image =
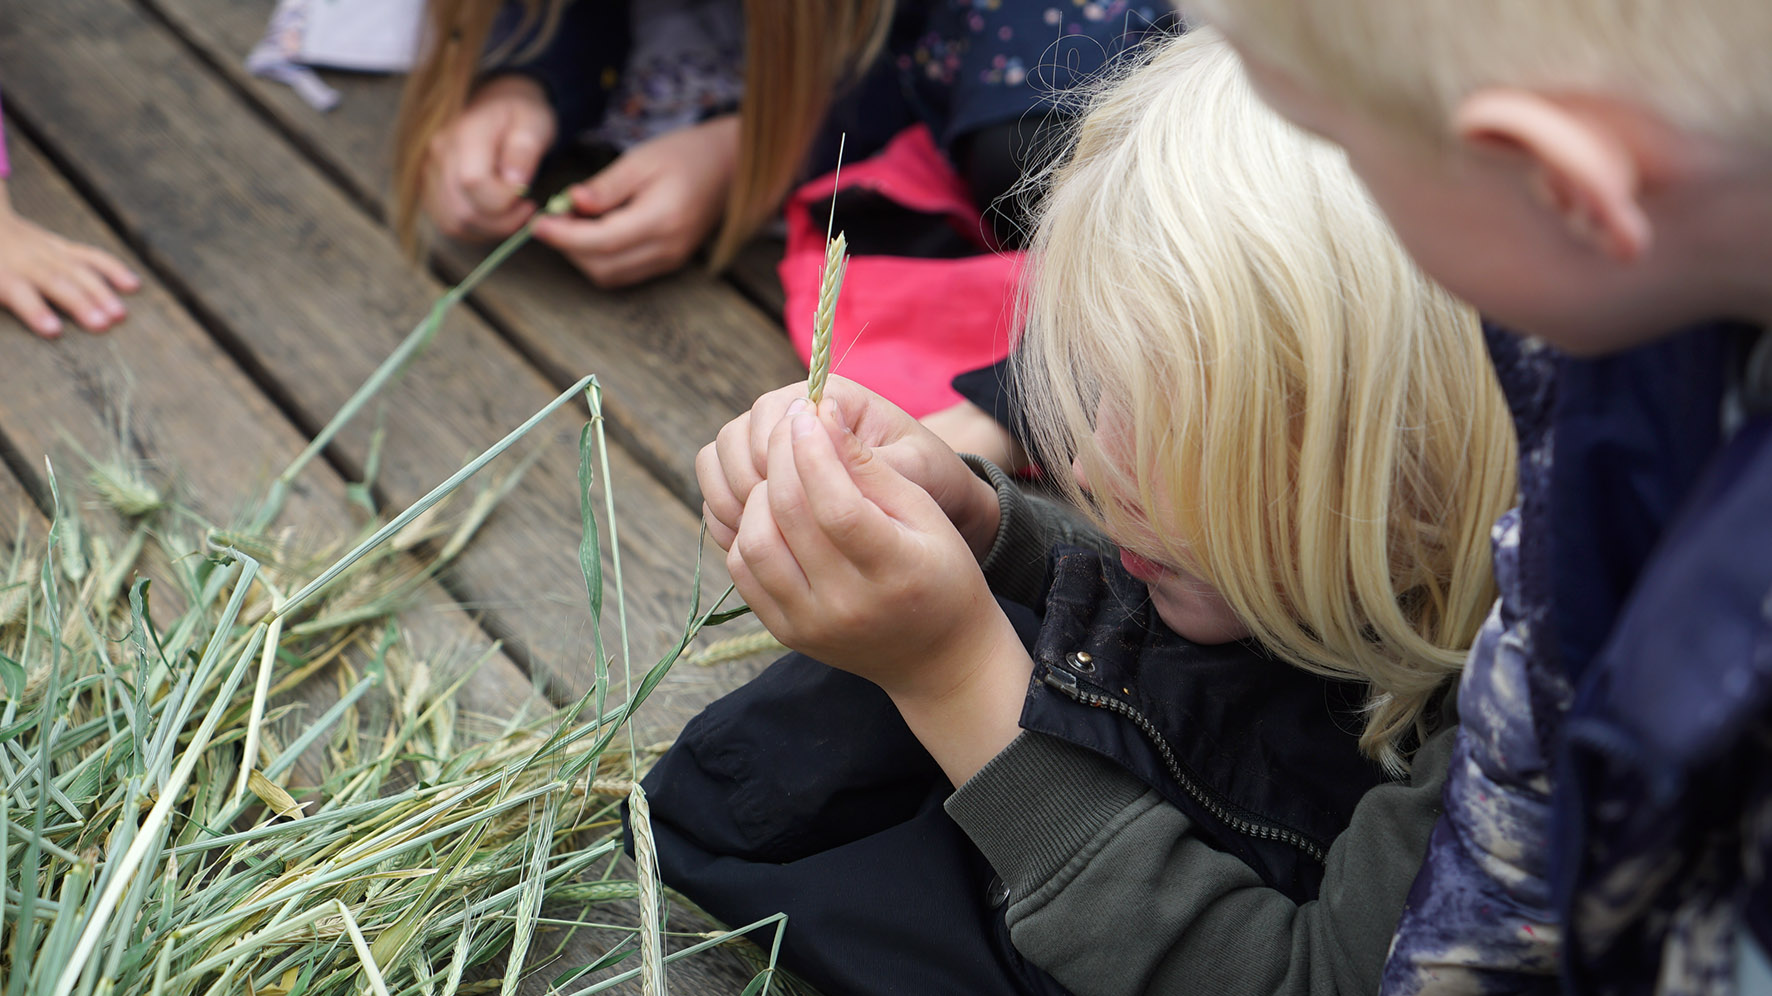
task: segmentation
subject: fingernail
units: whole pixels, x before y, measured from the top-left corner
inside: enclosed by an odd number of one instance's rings
[[[818,427],[817,419],[808,414],[802,413],[795,416],[791,424],[791,434],[794,439],[800,439],[811,435]]]
[[[89,326],[103,326],[109,322],[109,316],[102,310],[92,310],[86,314],[86,321]]]
[[[791,402],[786,411],[786,416],[791,417],[801,414],[809,410],[809,403],[807,399],[796,399]]]

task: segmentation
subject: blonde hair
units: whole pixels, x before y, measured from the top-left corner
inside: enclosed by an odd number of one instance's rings
[[[1340,101],[1375,112],[1430,137],[1445,139],[1453,110],[1472,91],[1493,84],[1628,99],[1655,110],[1673,123],[1727,141],[1772,148],[1772,3],[1762,0],[1269,0],[1188,0],[1188,5],[1232,35],[1247,51]]]
[[[737,169],[710,260],[717,269],[725,267],[774,212],[802,172],[804,160],[818,134],[835,92],[860,76],[877,57],[892,21],[896,0],[745,0],[745,66]],[[505,51],[482,57],[489,31],[503,0],[429,0],[429,41],[405,88],[395,135],[394,224],[408,248],[416,245],[417,219],[430,140],[463,111],[472,82],[485,63],[530,54]],[[534,36],[530,52],[548,42],[566,0],[522,0],[525,19],[517,37]]]
[[[1108,501],[1090,506],[1066,474],[1055,476],[1111,535],[1146,544],[1152,557],[1188,568],[1221,593],[1238,618],[1272,654],[1315,673],[1369,683],[1362,749],[1395,772],[1404,767],[1404,747],[1447,678],[1455,674],[1493,599],[1488,538],[1490,525],[1513,499],[1515,466],[1511,424],[1486,356],[1476,316],[1415,269],[1337,150],[1289,126],[1257,101],[1223,39],[1203,29],[1157,47],[1147,61],[1096,97],[1041,210],[1025,302],[1028,321],[1016,372],[1038,451],[1049,467],[1077,460],[1098,494],[1123,495],[1149,514]],[[1123,433],[1104,453],[1098,418]]]

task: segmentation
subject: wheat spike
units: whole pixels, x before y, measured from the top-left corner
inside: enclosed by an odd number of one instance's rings
[[[839,232],[834,239],[828,241],[825,265],[821,277],[819,299],[816,313],[808,385],[808,398],[814,406],[821,400],[831,366],[831,350],[835,308],[846,271],[847,263],[845,235]]]
[[[640,782],[635,780],[628,797],[630,824],[634,841],[634,859],[637,870],[639,917],[639,938],[641,946],[641,982],[642,996],[666,996],[659,917],[660,901],[657,858],[648,802]]]
[[[754,632],[712,642],[690,658],[690,663],[697,666],[710,667],[768,652],[777,654],[786,652],[787,648],[767,630],[758,630]]]

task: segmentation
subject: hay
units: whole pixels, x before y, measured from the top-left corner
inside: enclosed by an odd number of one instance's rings
[[[556,955],[536,946],[543,928],[608,929],[614,955],[553,979],[585,996],[642,974],[662,980],[663,964],[782,921],[772,917],[664,956],[653,926],[641,967],[593,982],[585,980],[617,964],[638,931],[545,912],[600,902],[631,902],[656,883],[611,877],[619,849],[618,803],[634,786],[640,755],[625,724],[700,630],[738,614],[701,606],[698,579],[680,643],[608,704],[612,681],[600,630],[603,578],[589,491],[595,465],[607,469],[598,386],[588,377],[395,519],[360,537],[334,562],[271,528],[300,468],[430,336],[462,288],[451,292],[235,529],[208,529],[122,468],[94,467],[88,495],[133,524],[117,550],[57,490],[49,539],[35,550],[23,538],[0,562],[0,996],[251,994],[263,996],[508,993]],[[480,662],[418,657],[394,616],[447,559],[459,552],[513,479],[491,487],[453,524],[431,511],[461,484],[582,390],[592,409],[581,447],[585,540],[581,556],[595,624],[596,680],[584,699],[554,715],[499,721],[466,713],[455,697]],[[318,681],[336,686],[337,699],[319,713],[283,698]],[[774,952],[747,991],[768,991]],[[414,555],[445,538],[429,563]],[[619,560],[610,576],[621,604]]]

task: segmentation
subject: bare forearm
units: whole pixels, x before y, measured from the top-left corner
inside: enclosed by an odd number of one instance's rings
[[[1009,620],[997,610],[966,645],[953,648],[955,657],[947,672],[956,678],[949,686],[913,691],[889,691],[909,727],[956,786],[966,782],[1019,735],[1019,719],[1033,664]]]

